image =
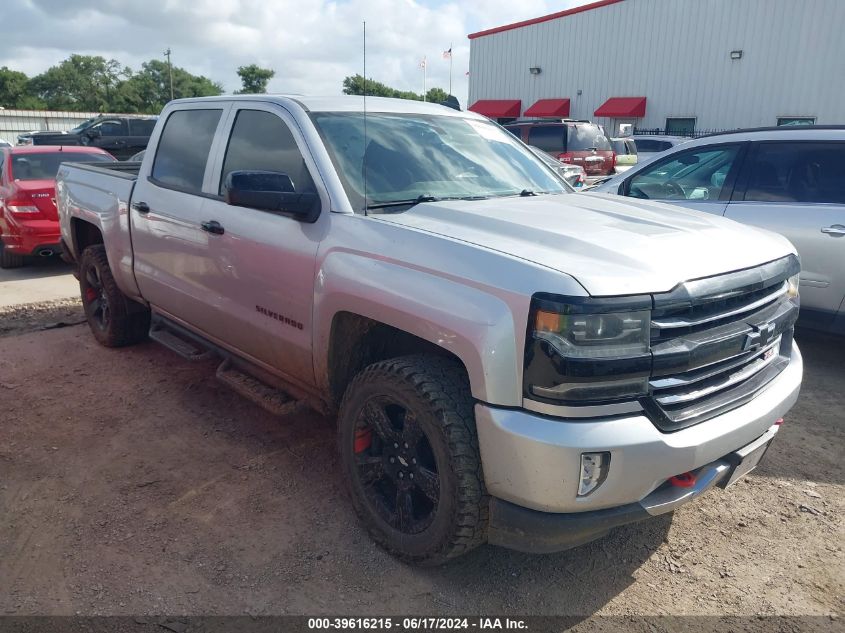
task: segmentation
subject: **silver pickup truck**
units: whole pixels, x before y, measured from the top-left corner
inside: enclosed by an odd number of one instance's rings
[[[799,307],[796,251],[783,237],[720,218],[649,201],[574,194],[524,144],[484,117],[423,102],[360,97],[311,98],[256,95],[172,101],[163,111],[142,163],[63,164],[57,185],[63,249],[76,266],[86,315],[95,338],[105,346],[125,346],[150,337],[188,358],[220,357],[219,378],[272,410],[283,413],[302,403],[337,418],[340,462],[356,512],[376,542],[403,559],[422,564],[439,564],[486,542],[537,553],[562,550],[602,536],[613,527],[668,512],[715,486],[726,487],[758,464],[799,392],[803,364],[792,334]]]

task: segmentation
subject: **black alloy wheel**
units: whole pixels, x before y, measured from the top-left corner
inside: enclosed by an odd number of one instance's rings
[[[429,527],[437,510],[440,496],[440,480],[437,466],[430,442],[413,413],[402,405],[384,397],[373,397],[364,405],[359,414],[355,430],[355,466],[360,481],[366,491],[367,499],[379,515],[394,529],[407,534],[417,534]]]

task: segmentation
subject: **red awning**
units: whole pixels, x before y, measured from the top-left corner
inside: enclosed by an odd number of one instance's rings
[[[645,116],[646,104],[646,97],[611,97],[593,113],[598,117],[621,118],[640,118]]]
[[[521,106],[521,100],[478,100],[468,108],[471,111],[492,118],[515,118],[520,116]]]
[[[524,115],[532,117],[546,117],[565,118],[570,116],[570,99],[565,98],[559,99],[540,99],[525,111]]]

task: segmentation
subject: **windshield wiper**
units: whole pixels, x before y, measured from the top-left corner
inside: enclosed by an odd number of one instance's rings
[[[524,189],[518,194],[522,197],[534,196],[538,195],[537,193],[531,190],[525,189]]]
[[[379,202],[367,205],[366,209],[374,209],[387,208],[397,206],[414,206],[414,205],[426,202],[435,202],[443,199],[431,195],[423,194],[413,199],[398,200]]]

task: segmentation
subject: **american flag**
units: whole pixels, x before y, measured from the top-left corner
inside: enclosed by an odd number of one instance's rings
[[[452,49],[450,45],[450,48],[442,53],[443,60],[444,59],[451,59],[452,55]]]

